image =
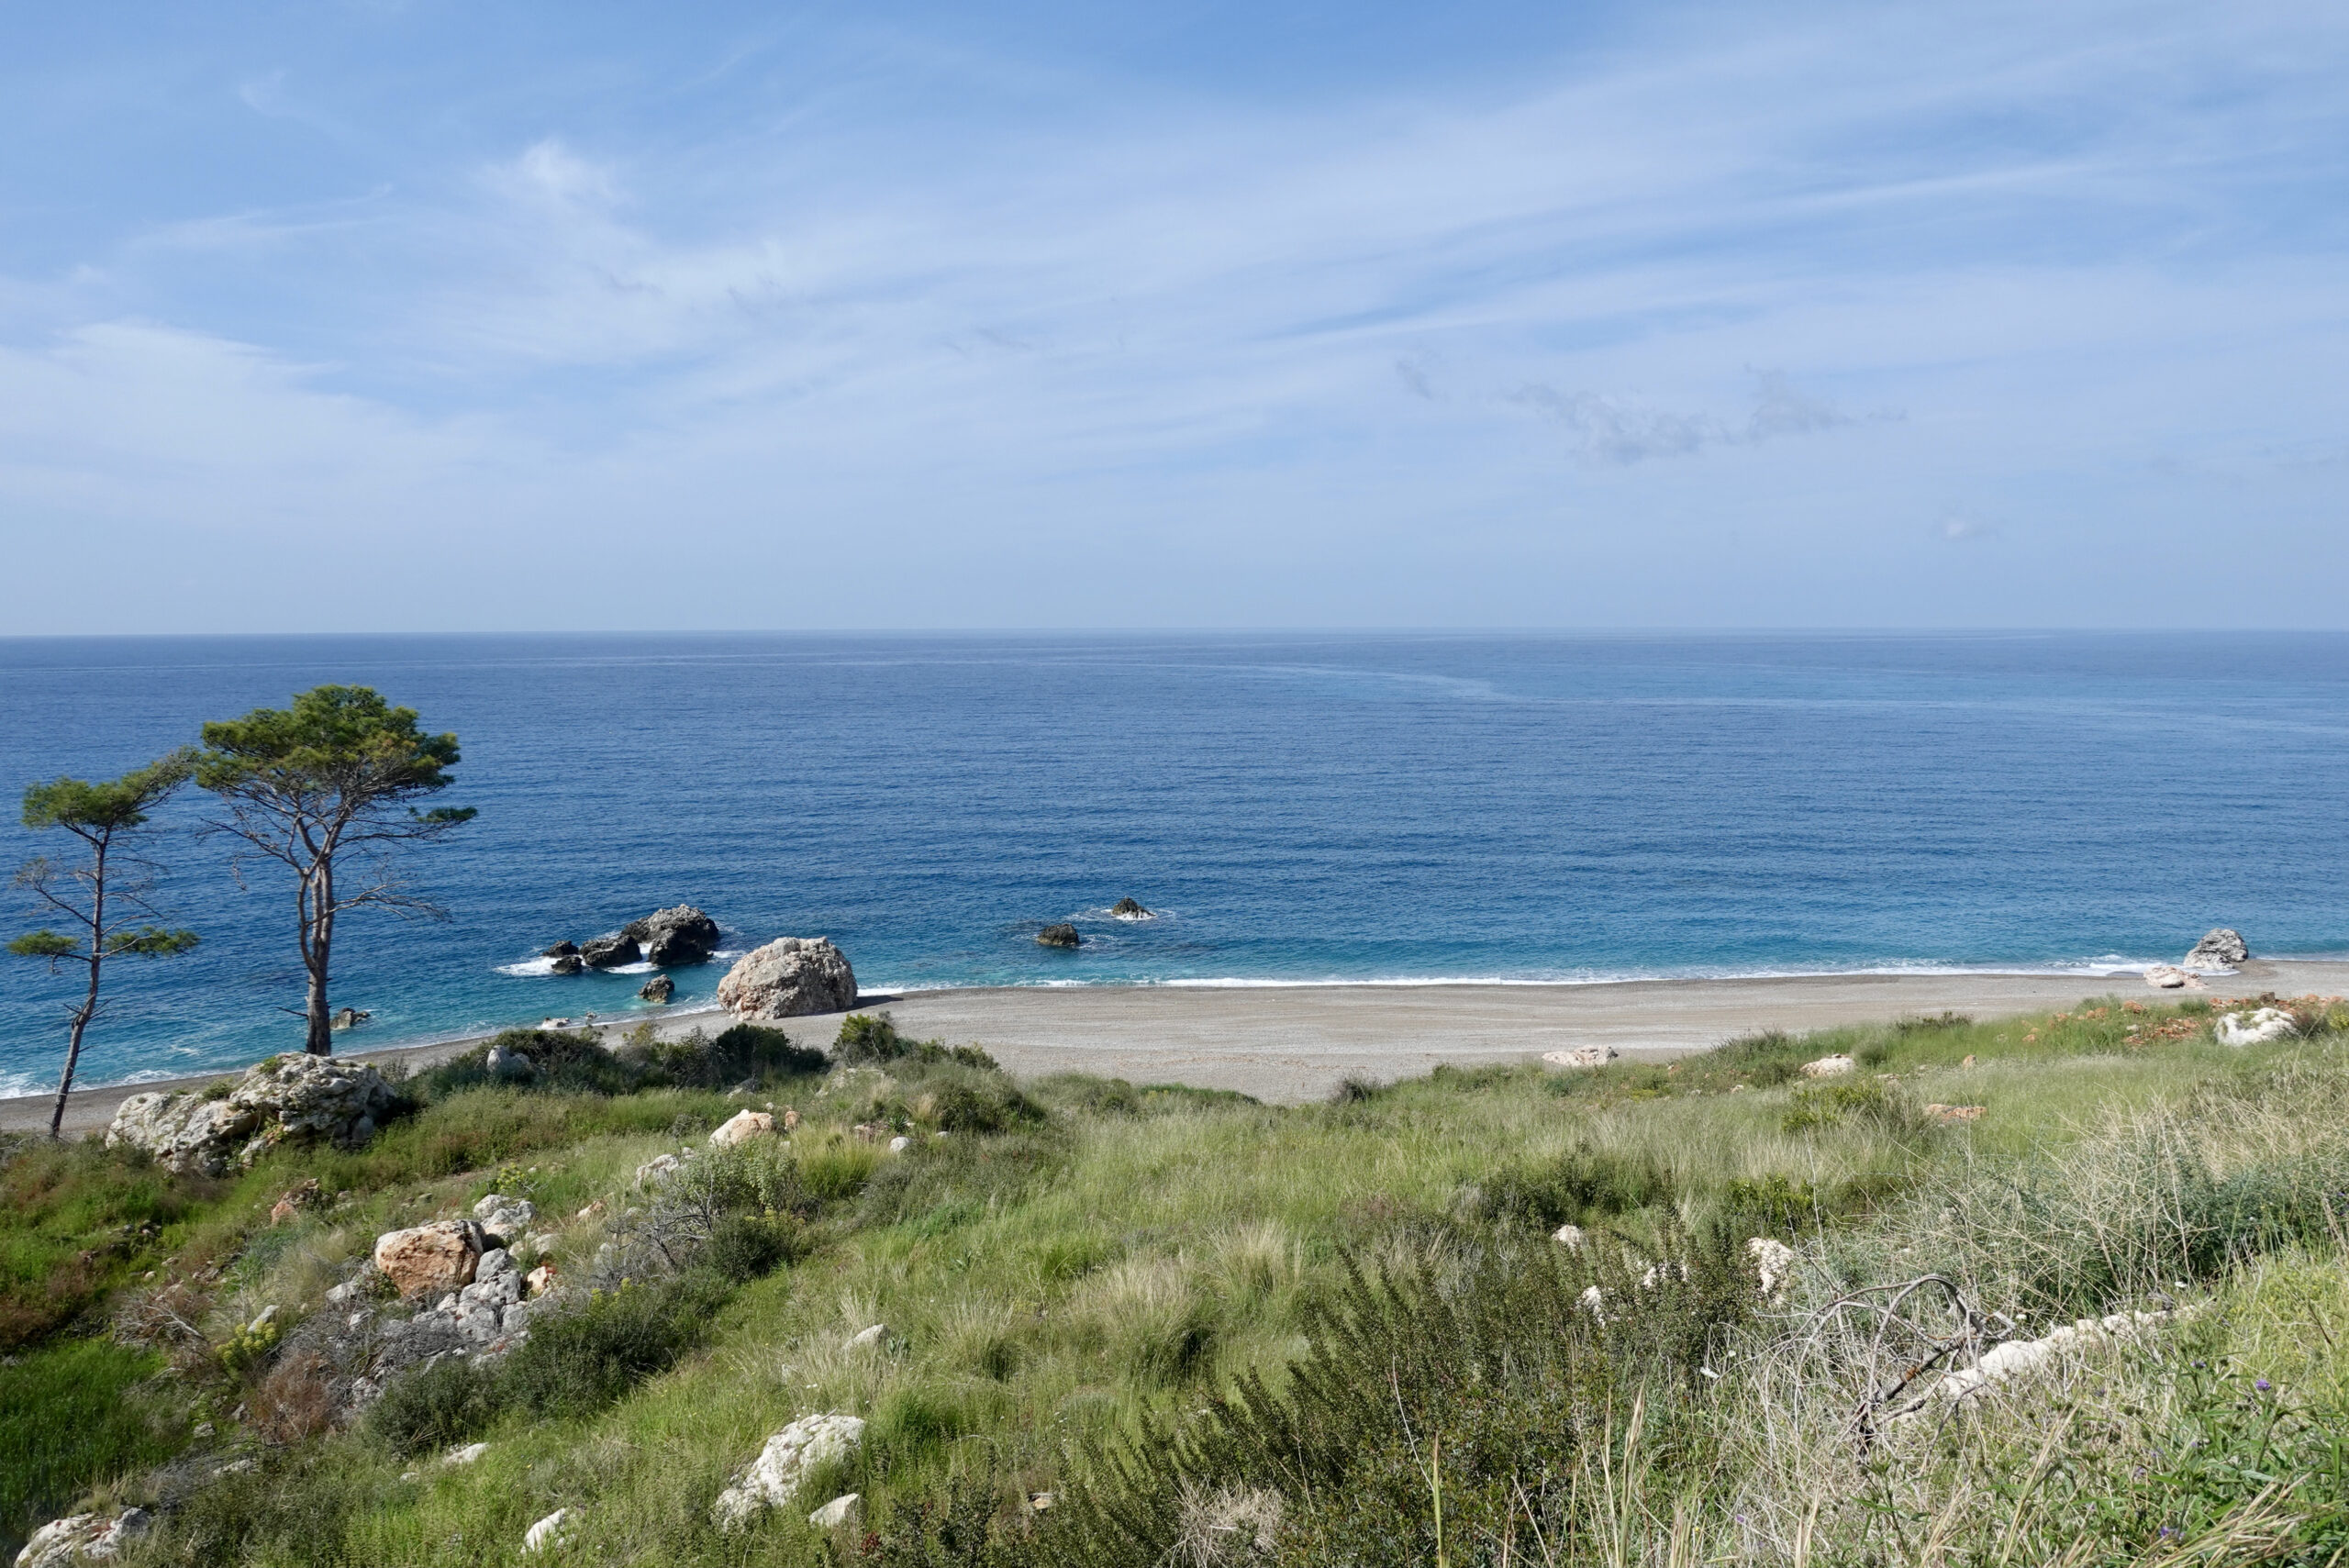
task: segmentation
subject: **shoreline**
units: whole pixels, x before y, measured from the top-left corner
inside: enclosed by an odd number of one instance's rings
[[[984,1047],[1018,1077],[1068,1072],[1237,1090],[1271,1102],[1318,1098],[1348,1075],[1386,1080],[1421,1075],[1439,1065],[1531,1060],[1546,1051],[1605,1043],[1631,1060],[1667,1060],[1768,1029],[1794,1032],[1948,1010],[1991,1016],[2055,1009],[2108,995],[2174,1001],[2180,994],[2150,990],[2133,970],[2086,973],[1922,971],[1583,982],[1376,982],[1030,985],[862,993],[854,1011],[889,1010],[907,1035]],[[2349,960],[2250,960],[2234,974],[2205,977],[2213,1002],[2272,992],[2349,993]],[[227,1070],[75,1091],[65,1125],[77,1132],[104,1127],[130,1095],[190,1089],[242,1069]],[[490,1033],[336,1052],[351,1060],[429,1066],[494,1038]],[[45,1129],[54,1094],[0,1098],[0,1131]],[[829,1046],[845,1012],[787,1019],[782,1028],[811,1045]],[[665,1036],[725,1017],[715,1006],[648,1016]],[[607,1045],[649,1019],[640,1013],[592,1026]]]

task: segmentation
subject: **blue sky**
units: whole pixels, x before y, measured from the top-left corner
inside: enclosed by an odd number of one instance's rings
[[[0,632],[898,627],[2349,626],[2349,11],[2336,5],[1648,6],[1291,4],[614,7],[576,4],[33,5],[0,6],[0,540],[10,564]]]

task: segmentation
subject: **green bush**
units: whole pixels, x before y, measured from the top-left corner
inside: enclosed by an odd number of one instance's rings
[[[1543,1164],[1506,1169],[1483,1185],[1485,1207],[1493,1218],[1532,1224],[1548,1230],[1564,1223],[1626,1215],[1673,1200],[1675,1191],[1670,1175],[1648,1155],[1615,1153],[1585,1143]]]
[[[974,1046],[948,1048],[940,1040],[916,1041],[903,1038],[886,1011],[877,1015],[852,1014],[844,1019],[834,1045],[833,1057],[842,1066],[870,1065],[889,1068],[903,1062],[927,1066],[949,1062],[992,1072],[998,1066],[987,1052]]]
[[[791,1259],[798,1242],[799,1229],[783,1216],[739,1214],[729,1216],[714,1229],[705,1255],[707,1265],[721,1276],[738,1284],[765,1275]]]
[[[529,1338],[500,1362],[495,1374],[495,1402],[538,1418],[567,1418],[592,1414],[622,1396],[640,1379],[662,1372],[701,1343],[711,1316],[728,1294],[719,1281],[706,1275],[689,1275],[677,1280],[648,1284],[629,1283],[617,1289],[596,1293],[582,1309],[534,1322]]]
[[[1784,1131],[1795,1133],[1853,1124],[1897,1137],[1913,1137],[1930,1130],[1934,1124],[1904,1095],[1876,1080],[1860,1079],[1813,1084],[1795,1091],[1781,1124]]]
[[[468,1358],[444,1358],[392,1379],[367,1416],[368,1431],[394,1451],[406,1457],[422,1454],[460,1443],[493,1424],[500,1407],[491,1377]]]

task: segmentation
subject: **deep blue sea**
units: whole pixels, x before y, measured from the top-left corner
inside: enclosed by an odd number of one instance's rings
[[[2176,958],[2210,925],[2237,925],[2263,954],[2349,953],[2349,636],[1985,634],[1937,636],[660,636],[0,639],[0,788],[59,774],[108,775],[196,737],[198,727],[324,682],[367,684],[461,738],[464,759],[444,803],[478,806],[481,817],[412,865],[451,915],[444,924],[359,914],[340,928],[334,1000],[375,1015],[351,1044],[384,1045],[569,1014],[629,1012],[640,975],[554,978],[527,962],[540,949],[684,900],[711,911],[737,951],[782,934],[830,935],[869,989],[985,984],[1475,979],[1530,981],[1951,966],[2043,968]],[[114,964],[83,1069],[90,1084],[236,1064],[300,1041],[291,883],[256,870],[241,890],[195,795],[168,813],[163,898],[206,942],[191,959]],[[29,1093],[53,1081],[72,978],[0,961],[0,1089]],[[1087,939],[1074,954],[1038,947],[1037,929],[1071,918]],[[679,973],[682,1001],[707,1003],[724,964]],[[52,845],[13,826],[0,832],[8,863]],[[1147,924],[1106,917],[1124,895],[1161,913]]]

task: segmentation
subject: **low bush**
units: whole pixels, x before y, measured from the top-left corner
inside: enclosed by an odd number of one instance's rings
[[[710,1316],[726,1297],[722,1284],[706,1275],[694,1274],[672,1281],[629,1284],[596,1295],[581,1310],[554,1316],[534,1326],[528,1340],[501,1362],[495,1376],[496,1400],[536,1418],[568,1418],[589,1414],[614,1401],[642,1378],[665,1370],[703,1340]]]
[[[950,1062],[990,1071],[997,1069],[994,1059],[977,1046],[948,1047],[939,1040],[918,1041],[904,1039],[886,1012],[876,1015],[852,1014],[843,1020],[833,1051],[834,1059],[843,1066],[871,1065],[887,1068],[905,1062],[926,1065]]]
[[[493,1424],[500,1407],[489,1376],[470,1359],[448,1357],[392,1379],[369,1412],[366,1425],[371,1434],[394,1451],[404,1456],[419,1455],[459,1443]]]
[[[1510,1168],[1489,1179],[1483,1186],[1485,1208],[1495,1218],[1532,1224],[1548,1230],[1562,1224],[1622,1216],[1671,1201],[1676,1195],[1671,1176],[1649,1155],[1619,1153],[1584,1143],[1542,1164]]]

